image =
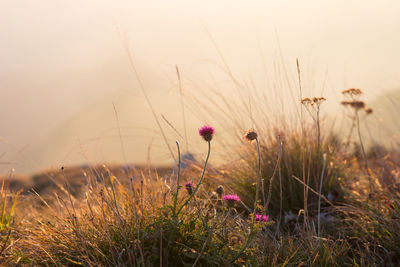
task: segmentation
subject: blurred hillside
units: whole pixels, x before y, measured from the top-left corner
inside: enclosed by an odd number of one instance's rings
[[[114,161],[146,161],[149,144],[154,152],[150,158],[156,162],[168,161],[171,157],[165,151],[164,141],[151,131],[157,128],[140,91],[121,40],[126,41],[158,115],[162,114],[182,133],[182,121],[177,94],[175,66],[180,68],[185,89],[195,92],[215,89],[223,94],[239,98],[248,103],[246,92],[239,96],[230,74],[238,81],[247,81],[248,88],[258,88],[267,94],[268,104],[282,106],[278,99],[287,105],[280,109],[286,111],[291,104],[286,99],[289,89],[298,98],[296,59],[300,62],[304,96],[325,96],[329,100],[324,106],[325,111],[336,112],[337,103],[341,101],[340,91],[349,87],[363,88],[366,101],[376,97],[385,88],[394,88],[400,84],[397,65],[400,59],[399,46],[399,1],[391,0],[384,3],[340,0],[332,2],[312,0],[302,1],[252,1],[248,2],[161,0],[112,2],[91,0],[84,3],[69,1],[49,1],[24,3],[16,1],[3,1],[0,11],[0,57],[2,61],[0,69],[0,174],[13,168],[18,172],[37,171],[52,166],[85,162]],[[196,109],[192,112],[187,128],[189,136],[194,136],[199,123],[209,122]],[[113,101],[119,114],[126,157],[122,151],[113,107]],[[163,121],[172,147],[177,136]],[[189,110],[194,102],[185,102]]]
[[[400,89],[396,89],[386,92],[384,92],[369,103],[368,104],[373,110],[373,116],[367,118],[365,126],[365,135],[370,138],[372,144],[384,144],[389,147],[394,146],[398,146],[400,142]]]

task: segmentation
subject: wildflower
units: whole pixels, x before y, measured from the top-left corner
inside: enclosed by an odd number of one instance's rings
[[[214,130],[215,131],[213,127],[207,125],[203,125],[199,130],[199,135],[203,137],[204,140],[209,142],[210,141],[212,140],[214,134]]]
[[[269,216],[267,215],[256,214],[255,216],[255,220],[257,221],[268,222],[269,220]]]
[[[229,206],[233,206],[235,203],[240,201],[240,200],[239,196],[235,195],[224,195],[223,198],[223,200],[227,202]]]
[[[258,135],[257,134],[254,130],[248,130],[243,137],[244,140],[249,142],[253,142],[252,141],[257,139]]]
[[[221,185],[217,187],[215,191],[217,193],[220,199],[221,197],[222,199],[222,195],[224,194],[224,189],[222,185]]]
[[[192,182],[190,181],[188,181],[185,185],[185,187],[189,195],[192,195],[193,194],[193,190],[194,186]]]

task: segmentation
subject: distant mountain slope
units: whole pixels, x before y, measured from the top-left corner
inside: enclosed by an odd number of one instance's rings
[[[172,159],[159,132],[154,118],[143,97],[137,94],[127,92],[110,95],[99,101],[88,106],[80,112],[62,122],[34,148],[35,157],[30,167],[28,162],[28,169],[39,169],[84,163],[95,164],[106,162],[143,164],[149,159],[156,164],[164,164],[171,163]],[[151,100],[162,125],[169,139],[168,141],[175,151],[175,133],[161,118],[162,113],[174,126],[177,130],[182,132],[182,121],[180,111],[179,102],[166,92],[151,93]],[[199,124],[192,118],[188,123],[189,132],[192,136]],[[117,122],[114,106],[117,112],[119,128]]]
[[[400,89],[396,89],[388,92],[383,93],[379,96],[369,103],[366,104],[373,109],[373,113],[367,117],[364,126],[365,135],[369,138],[372,144],[383,144],[387,146],[394,146],[400,144]]]

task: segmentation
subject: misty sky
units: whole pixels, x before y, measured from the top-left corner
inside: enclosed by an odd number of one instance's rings
[[[380,1],[356,0],[274,0],[244,1],[206,0],[198,1],[180,0],[160,1],[44,0],[32,1],[0,0],[0,162],[12,161],[19,164],[0,165],[0,173],[12,168],[23,171],[35,171],[58,162],[68,152],[60,148],[53,156],[53,162],[47,161],[46,157],[32,165],[27,163],[35,152],[46,150],[47,155],[51,151],[46,140],[57,140],[57,133],[79,118],[81,113],[101,103],[113,119],[112,102],[121,103],[121,113],[126,110],[123,99],[130,99],[137,110],[133,115],[120,114],[130,119],[123,120],[124,126],[139,127],[155,127],[131,69],[119,33],[125,33],[138,70],[159,113],[167,113],[172,119],[180,114],[172,103],[176,89],[175,65],[179,66],[184,79],[213,85],[227,78],[222,73],[215,72],[216,66],[223,65],[219,49],[236,78],[254,80],[256,85],[264,83],[265,69],[272,70],[277,61],[284,62],[288,67],[290,77],[296,81],[295,59],[300,58],[305,91],[309,96],[321,94],[323,81],[327,78],[323,94],[336,100],[340,91],[349,87],[363,88],[369,98],[400,86],[400,2],[395,0]],[[71,131],[70,136],[84,135],[86,139],[116,125],[108,125],[87,134]],[[229,86],[224,89],[229,94]],[[59,138],[61,143],[66,137]]]

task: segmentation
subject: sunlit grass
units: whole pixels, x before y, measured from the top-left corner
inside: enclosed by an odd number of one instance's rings
[[[396,149],[386,150],[375,147],[368,150],[363,145],[360,131],[352,146],[343,136],[331,131],[321,119],[320,114],[325,97],[299,99],[299,105],[306,110],[310,120],[303,118],[300,126],[284,122],[273,127],[260,127],[260,120],[255,125],[255,129],[237,129],[245,136],[233,147],[218,147],[220,154],[226,153],[224,165],[213,164],[213,144],[225,137],[221,134],[214,135],[214,127],[202,126],[199,132],[204,144],[203,161],[199,158],[179,164],[182,160],[179,142],[175,153],[178,163],[175,168],[157,171],[149,167],[124,169],[88,166],[79,171],[60,170],[58,175],[50,176],[53,184],[52,193],[40,188],[18,198],[19,194],[12,195],[3,184],[1,191],[0,236],[0,258],[6,265],[85,266],[290,266],[298,265],[315,266],[397,266],[400,262],[400,202],[398,158],[400,154]],[[354,109],[353,128],[359,130],[358,105],[345,104]],[[232,124],[239,128],[238,117],[232,117]]]

